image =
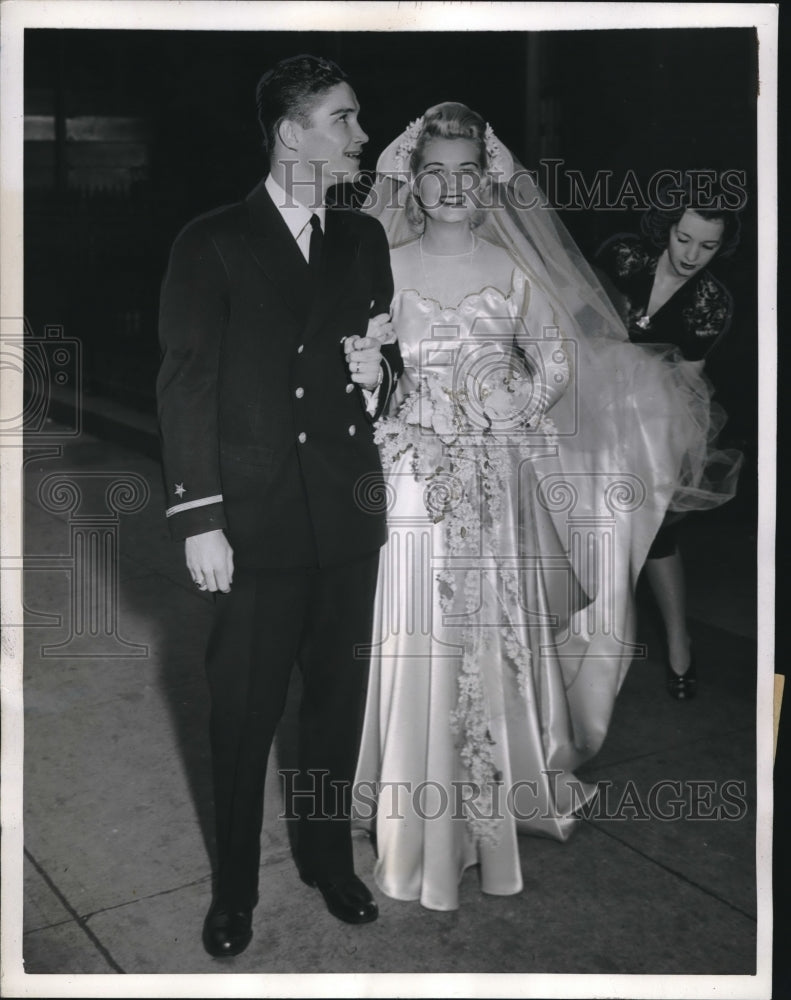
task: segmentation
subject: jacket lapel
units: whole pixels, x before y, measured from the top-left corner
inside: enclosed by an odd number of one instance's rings
[[[303,324],[308,319],[313,295],[308,265],[296,242],[265,188],[263,179],[245,200],[250,224],[244,239],[257,263],[275,289],[298,320]]]

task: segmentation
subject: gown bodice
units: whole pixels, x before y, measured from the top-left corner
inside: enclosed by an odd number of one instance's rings
[[[452,339],[469,339],[484,324],[493,319],[504,320],[514,326],[514,322],[521,312],[526,295],[526,281],[520,271],[514,269],[511,279],[509,292],[503,293],[500,289],[490,286],[468,294],[456,306],[447,306],[413,288],[407,288],[397,291],[393,303],[393,322],[397,331],[405,365],[415,365],[416,351],[427,338],[442,337],[446,331],[454,331]]]
[[[569,362],[557,339],[546,335],[546,331],[558,331],[557,318],[550,303],[518,268],[513,268],[506,292],[491,285],[464,296],[455,306],[447,306],[411,287],[397,291],[393,304],[393,321],[404,362],[404,374],[390,410],[391,414],[422,379],[442,386],[461,402],[467,418],[476,421],[476,414],[486,410],[483,427],[492,419],[503,427],[506,412],[512,416],[517,409],[526,415],[528,394],[535,409],[543,410],[566,389],[569,379]]]

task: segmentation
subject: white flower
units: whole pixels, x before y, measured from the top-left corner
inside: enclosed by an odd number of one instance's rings
[[[500,419],[513,416],[514,410],[514,400],[513,395],[503,388],[494,388],[488,392],[484,400],[483,410],[485,414],[496,419]]]
[[[423,115],[410,123],[403,135],[402,139],[397,148],[395,156],[395,162],[396,170],[402,173],[407,170],[409,159],[416,146],[419,137],[424,127],[425,121]]]
[[[434,430],[442,442],[446,444],[452,444],[456,439],[458,435],[452,412],[442,409],[435,409],[433,414],[432,425]]]

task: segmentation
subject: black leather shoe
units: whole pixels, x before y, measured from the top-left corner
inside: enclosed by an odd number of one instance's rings
[[[302,874],[302,881],[309,886],[318,888],[322,894],[330,913],[346,923],[359,924],[370,922],[378,918],[378,908],[370,892],[361,880],[354,875],[342,880],[334,881],[318,879]]]
[[[697,690],[696,668],[694,658],[691,657],[689,666],[686,672],[680,675],[675,672],[668,663],[666,667],[667,671],[667,688],[670,695],[677,700],[690,700],[695,697]]]
[[[215,901],[210,908],[205,921],[203,931],[203,943],[206,951],[214,957],[231,957],[239,954],[246,949],[252,938],[252,910],[248,908],[231,908]]]

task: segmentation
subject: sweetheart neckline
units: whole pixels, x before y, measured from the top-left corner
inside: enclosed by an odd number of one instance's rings
[[[440,312],[460,312],[463,306],[473,299],[481,299],[488,293],[494,293],[505,303],[511,301],[517,294],[521,292],[527,279],[519,267],[514,267],[512,272],[509,292],[505,293],[493,285],[486,285],[480,291],[468,293],[454,306],[445,306],[435,298],[421,293],[417,288],[400,288],[396,294],[403,297],[410,296],[420,301],[437,307]]]

